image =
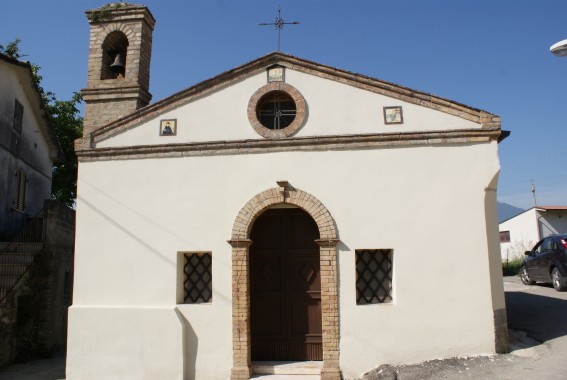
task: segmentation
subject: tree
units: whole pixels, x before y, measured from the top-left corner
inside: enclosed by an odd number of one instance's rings
[[[69,207],[73,207],[76,199],[77,163],[77,158],[74,152],[74,140],[82,136],[83,122],[78,106],[82,101],[82,96],[78,93],[74,93],[71,99],[63,101],[57,100],[54,93],[46,90],[41,86],[42,77],[39,73],[41,67],[35,64],[31,64],[32,73],[38,90],[42,98],[47,116],[52,126],[61,146],[66,158],[65,162],[54,165],[52,169],[52,198],[65,202]],[[17,38],[5,46],[0,45],[0,53],[14,59],[20,59],[26,55],[21,55],[19,45],[21,40]]]
[[[74,141],[82,136],[83,124],[83,118],[79,116],[78,106],[82,101],[82,96],[78,93],[74,93],[70,100],[62,101],[54,99],[46,105],[46,110],[66,157],[65,163],[54,164],[52,171],[52,198],[65,202],[70,207],[74,206],[76,198],[78,161],[74,151]]]

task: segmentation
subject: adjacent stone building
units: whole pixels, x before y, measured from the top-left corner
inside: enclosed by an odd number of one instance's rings
[[[50,200],[53,162],[62,162],[64,158],[56,137],[46,116],[40,93],[35,83],[30,63],[22,62],[0,54],[0,284],[0,366],[51,354],[57,350],[65,347],[67,308],[70,303],[72,279],[74,234],[74,212],[63,204]]]
[[[249,379],[254,373],[274,371],[265,361],[298,361],[292,372],[314,371],[324,379],[356,378],[379,364],[408,363],[443,357],[488,354],[507,351],[507,328],[499,252],[495,191],[499,172],[498,143],[504,136],[498,116],[436,96],[278,52],[271,53],[147,106],[153,16],[145,6],[122,3],[87,12],[91,25],[89,79],[83,95],[87,104],[85,134],[75,145],[79,161],[74,299],[70,309],[67,379]]]
[[[5,241],[14,237],[21,229],[29,216],[34,216],[42,210],[44,201],[51,196],[51,171],[54,162],[60,162],[63,157],[56,137],[45,115],[40,95],[34,82],[30,64],[13,59],[0,53],[0,165],[2,178],[0,182],[0,241]]]

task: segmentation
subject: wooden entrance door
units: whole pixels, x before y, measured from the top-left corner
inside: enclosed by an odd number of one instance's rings
[[[322,360],[321,282],[320,277],[319,249],[314,240],[319,238],[318,226],[309,215],[300,209],[274,209],[264,212],[254,223],[251,234],[252,244],[250,248],[251,298],[252,360]]]

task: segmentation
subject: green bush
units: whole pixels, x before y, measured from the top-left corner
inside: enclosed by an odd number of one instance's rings
[[[509,276],[518,275],[523,259],[522,257],[517,257],[512,259],[508,259],[502,262],[502,267],[504,277],[505,276]]]

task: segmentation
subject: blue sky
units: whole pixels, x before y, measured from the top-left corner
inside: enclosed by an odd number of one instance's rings
[[[281,51],[303,58],[381,79],[457,101],[502,116],[502,129],[511,130],[512,135],[499,146],[501,169],[498,200],[524,209],[534,205],[529,180],[534,179],[538,205],[567,205],[567,58],[556,58],[549,53],[549,45],[567,38],[567,0],[281,0],[282,16],[287,21],[301,21],[300,25],[284,27]],[[273,22],[277,14],[278,0],[147,0],[142,3],[147,5],[157,20],[153,42],[150,91],[155,101],[225,71],[276,50],[278,38],[274,28],[258,26],[260,22]],[[54,92],[61,99],[66,99],[86,85],[89,26],[83,11],[103,6],[104,1],[84,0],[0,0],[0,44],[5,44],[17,37],[22,38],[21,48],[29,60],[40,65],[45,88]]]

